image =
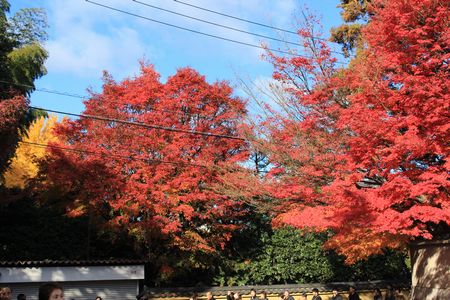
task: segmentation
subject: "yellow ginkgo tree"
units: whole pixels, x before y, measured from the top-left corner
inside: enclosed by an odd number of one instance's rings
[[[14,156],[8,169],[4,175],[4,185],[8,188],[18,188],[23,189],[29,180],[36,177],[39,169],[38,160],[44,157],[47,152],[47,148],[38,146],[39,145],[45,145],[52,141],[56,141],[57,137],[53,133],[53,129],[57,121],[57,117],[51,114],[48,118],[44,117],[40,117],[33,122],[25,134],[21,138],[22,142],[16,150],[15,156]]]

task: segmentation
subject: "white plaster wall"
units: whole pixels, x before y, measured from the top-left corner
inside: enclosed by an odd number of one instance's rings
[[[64,295],[66,300],[94,300],[96,296],[99,296],[106,300],[136,300],[136,296],[139,292],[138,290],[139,284],[139,280],[118,280],[114,281],[100,281],[78,282],[60,282],[60,284],[64,290]],[[8,285],[12,291],[12,299],[16,299],[18,294],[23,293],[27,296],[27,300],[38,300],[38,291],[41,283],[33,282],[28,283],[13,283]]]
[[[76,266],[62,267],[44,267],[30,268],[4,267],[0,268],[0,284],[34,282],[47,282],[54,281],[58,282],[77,281],[127,280],[133,280],[144,279],[144,265],[133,265],[131,266],[96,266],[80,267]]]

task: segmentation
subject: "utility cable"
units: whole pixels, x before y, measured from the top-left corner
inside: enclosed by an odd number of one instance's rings
[[[108,153],[104,153],[92,151],[81,149],[64,147],[60,146],[44,144],[32,142],[23,141],[19,141],[19,143],[27,145],[32,146],[43,148],[49,148],[80,153],[95,155],[102,157],[106,155],[110,157],[120,158],[128,160],[137,160],[146,162],[151,163],[158,163],[176,165],[186,165],[200,167],[204,168],[208,168],[208,166],[204,165],[191,163],[187,162],[179,162],[169,161],[154,159],[131,156],[127,156],[123,155]]]
[[[114,122],[128,125],[137,126],[149,129],[153,129],[167,131],[190,134],[193,135],[201,135],[207,137],[215,137],[219,138],[246,141],[246,139],[239,137],[227,135],[191,130],[187,130],[174,128],[158,125],[149,124],[140,122],[135,122],[106,117],[94,115],[78,114],[60,111],[30,106],[30,110],[31,109],[49,112],[65,115],[78,117],[92,119],[109,122]]]
[[[83,96],[78,94],[74,94],[62,91],[52,90],[40,88],[37,88],[33,86],[24,84],[14,83],[6,81],[0,80],[0,82],[12,85],[27,87],[36,89],[34,90],[36,91],[43,92],[65,96],[87,100],[90,97],[86,96]],[[181,116],[186,115],[193,116],[197,117],[201,119],[208,119],[215,116],[213,116],[203,115],[198,113],[194,113],[181,111],[165,109],[158,110],[155,109],[152,111],[157,112],[161,112],[168,113],[177,114]]]
[[[202,35],[210,37],[243,45],[255,48],[263,49],[263,50],[275,52],[292,56],[298,56],[303,57],[309,59],[314,59],[314,57],[302,55],[297,54],[292,51],[290,52],[277,49],[274,49],[253,44],[224,37],[203,32],[188,28],[168,23],[157,20],[140,15],[113,7],[103,4],[89,0],[85,0],[86,2],[111,10],[146,20],[164,25],[182,30]],[[340,64],[345,65],[346,63],[338,61],[335,62]]]
[[[297,35],[299,33],[294,31],[280,28],[265,24],[238,17],[220,12],[202,7],[185,2],[177,0],[172,0],[180,4],[195,8],[201,10],[209,12],[215,14],[223,16],[252,24],[272,29],[288,33]],[[336,43],[324,38],[313,36],[308,36],[311,38],[328,42],[332,43]]]
[[[132,0],[133,2],[152,8],[180,16],[191,19],[201,22],[230,30],[247,34],[275,41],[298,46],[303,46],[302,44],[295,42],[288,41],[278,38],[273,37],[252,32],[225,25],[214,22],[199,18],[184,14],[180,13],[167,9],[136,0]],[[329,51],[336,54],[345,55],[344,53],[336,51]]]
[[[11,85],[20,86],[29,88],[34,89],[37,91],[42,92],[54,94],[71,97],[76,98],[84,99],[88,99],[88,97],[77,94],[76,94],[65,92],[54,90],[43,88],[37,88],[34,86],[25,84],[9,82],[7,81],[0,80],[1,83],[5,83]]]

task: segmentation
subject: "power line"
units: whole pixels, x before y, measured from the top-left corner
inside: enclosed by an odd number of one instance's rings
[[[77,94],[48,89],[44,88],[37,88],[34,86],[25,84],[9,82],[7,81],[0,80],[0,82],[12,85],[26,87],[33,89],[37,91],[42,92],[54,94],[66,96],[70,97],[83,99],[87,99],[88,97]]]
[[[89,97],[88,96],[84,96],[77,94],[73,94],[68,92],[53,90],[44,89],[40,88],[35,88],[34,86],[23,84],[16,83],[0,80],[0,82],[12,85],[22,86],[32,88],[36,89],[34,90],[36,91],[40,91],[52,94],[55,94],[65,96],[82,99],[89,99]],[[211,116],[199,114],[200,113],[193,113],[181,111],[174,110],[164,109],[159,110],[153,109],[154,112],[159,112],[172,113],[180,115],[185,115],[194,116],[202,119],[206,119],[211,118]]]
[[[284,54],[292,56],[298,56],[310,59],[314,59],[314,57],[296,54],[296,53],[276,49],[268,48],[257,45],[228,38],[203,32],[172,24],[164,22],[150,18],[130,12],[99,3],[89,0],[84,0],[87,2],[104,8],[122,13],[128,15],[143,19],[171,27],[190,32],[210,37],[239,44],[251,47],[270,51]],[[340,64],[345,65],[346,63],[338,61],[335,62]]]
[[[108,153],[109,154],[104,153],[75,148],[71,148],[53,145],[44,144],[32,142],[23,141],[19,141],[19,143],[27,145],[32,146],[43,148],[51,148],[61,150],[74,152],[79,153],[95,155],[102,157],[106,155],[110,157],[120,158],[128,160],[132,160],[136,161],[137,160],[146,162],[151,163],[158,163],[176,165],[186,165],[200,167],[204,168],[208,168],[208,166],[204,165],[186,162],[179,162],[169,161],[154,159],[130,156]]]
[[[256,45],[248,43],[227,38],[215,35],[202,32],[195,30],[172,24],[160,21],[143,16],[139,15],[126,11],[109,6],[89,0],[85,0],[85,1],[95,5],[126,14],[132,16],[143,19],[153,22],[168,26],[198,34],[210,37],[227,41],[251,47],[263,49],[290,55],[294,55],[292,53],[285,51],[273,49],[266,48]],[[310,58],[309,56],[305,58]]]
[[[198,6],[185,2],[177,0],[172,0],[174,1],[181,4],[201,10],[216,14],[234,19],[245,22],[264,27],[284,32],[294,34],[298,34],[297,32],[280,28],[269,25],[268,25],[254,21],[249,20],[227,14],[209,9]]]
[[[113,122],[130,125],[142,127],[149,129],[153,129],[167,131],[196,135],[200,135],[208,137],[215,137],[219,138],[246,141],[244,138],[233,136],[200,131],[179,129],[164,126],[156,125],[149,124],[140,122],[135,122],[106,117],[94,115],[80,114],[71,113],[48,109],[41,108],[30,106],[30,109],[38,110],[60,114],[98,120],[103,121],[109,122]]]
[[[180,4],[195,8],[201,10],[209,12],[215,14],[227,17],[241,21],[260,26],[280,31],[292,34],[298,35],[298,32],[293,31],[276,27],[258,22],[238,17],[220,12],[202,7],[185,2],[177,0],[172,0]],[[324,41],[332,43],[336,43],[324,38],[313,36],[309,36],[310,38]]]
[[[167,9],[136,0],[132,0],[132,1],[145,6],[177,15],[187,18],[191,19],[208,24],[243,33],[263,38],[275,41],[281,42],[298,46],[303,46],[302,44],[295,42],[288,41],[281,39],[273,37],[252,32],[225,25],[214,22],[199,18],[184,14],[180,13]],[[344,53],[336,51],[330,51],[330,52],[338,54],[344,55]]]

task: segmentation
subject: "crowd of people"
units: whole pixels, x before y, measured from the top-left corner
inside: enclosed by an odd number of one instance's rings
[[[64,300],[64,295],[63,288],[59,284],[53,283],[45,283],[39,287],[38,294],[38,300]],[[0,300],[12,300],[12,293],[9,287],[0,288]],[[27,299],[25,294],[22,293],[17,295],[17,300],[25,300]],[[98,295],[94,300],[103,300]]]

